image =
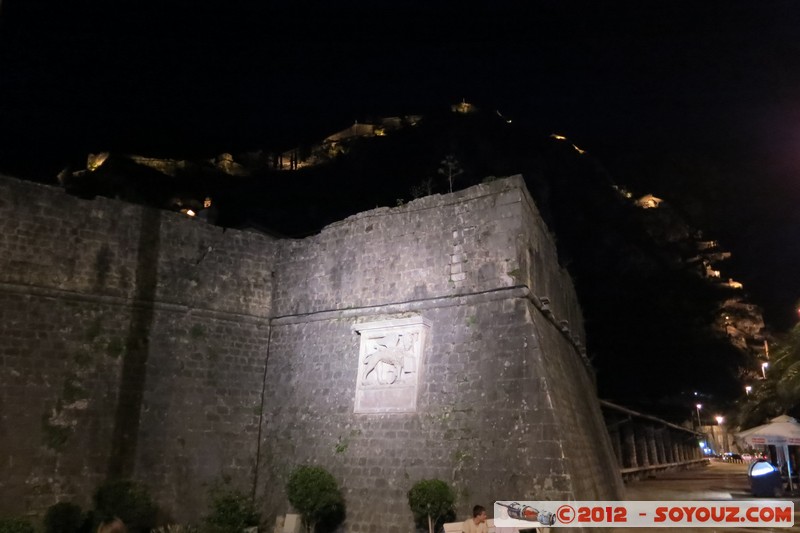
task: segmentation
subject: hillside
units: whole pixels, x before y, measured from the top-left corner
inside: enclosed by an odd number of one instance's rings
[[[589,355],[596,369],[600,397],[676,419],[689,416],[699,396],[705,404],[722,406],[741,395],[743,384],[759,368],[757,358],[764,348],[764,326],[760,309],[748,301],[741,282],[726,274],[724,262],[730,255],[721,244],[692,224],[676,202],[667,203],[643,190],[633,192],[614,180],[587,147],[580,147],[557,133],[522,127],[496,111],[479,111],[464,102],[447,114],[367,120],[317,141],[280,153],[223,154],[211,160],[187,162],[109,154],[94,156],[85,170],[63,172],[60,178],[66,189],[81,195],[103,194],[178,210],[199,212],[213,223],[233,227],[249,227],[285,236],[304,236],[348,215],[382,205],[394,205],[421,196],[463,188],[493,177],[522,174],[548,226],[557,238],[560,260],[573,276],[585,316]],[[213,199],[213,208],[203,211],[204,199]]]

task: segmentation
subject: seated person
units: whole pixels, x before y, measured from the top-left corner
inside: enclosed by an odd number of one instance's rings
[[[462,529],[463,533],[488,533],[487,518],[487,513],[485,508],[480,505],[476,505],[473,509],[473,516],[464,521]]]
[[[97,533],[127,533],[127,529],[123,521],[120,518],[116,517],[112,520],[108,521],[104,521],[100,524],[98,528]]]

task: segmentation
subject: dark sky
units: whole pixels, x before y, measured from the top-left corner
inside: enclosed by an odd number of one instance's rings
[[[86,152],[107,150],[177,157],[211,156],[224,151],[287,148],[306,140],[314,140],[369,116],[420,113],[465,99],[541,129],[565,133],[602,161],[614,177],[666,197],[680,193],[696,217],[735,254],[730,267],[779,330],[793,324],[792,305],[800,296],[799,210],[800,184],[800,5],[797,1],[566,1],[488,2],[481,9],[427,2],[208,1],[204,2],[2,0],[0,11],[0,170],[47,181],[69,161],[83,162]]]

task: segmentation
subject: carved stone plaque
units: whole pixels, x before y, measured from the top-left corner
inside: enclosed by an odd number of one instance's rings
[[[421,316],[356,324],[352,329],[360,334],[361,339],[356,380],[355,413],[415,412],[417,404],[417,390],[423,366],[424,350],[430,323]]]

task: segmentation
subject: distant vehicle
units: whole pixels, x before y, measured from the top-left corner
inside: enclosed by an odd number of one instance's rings
[[[728,452],[728,453],[723,454],[723,458],[722,456],[723,461],[736,462],[743,462],[744,460],[743,456],[741,454]]]
[[[741,455],[741,456],[744,461],[751,461],[754,459],[753,455],[752,455],[748,453],[745,453]]]

